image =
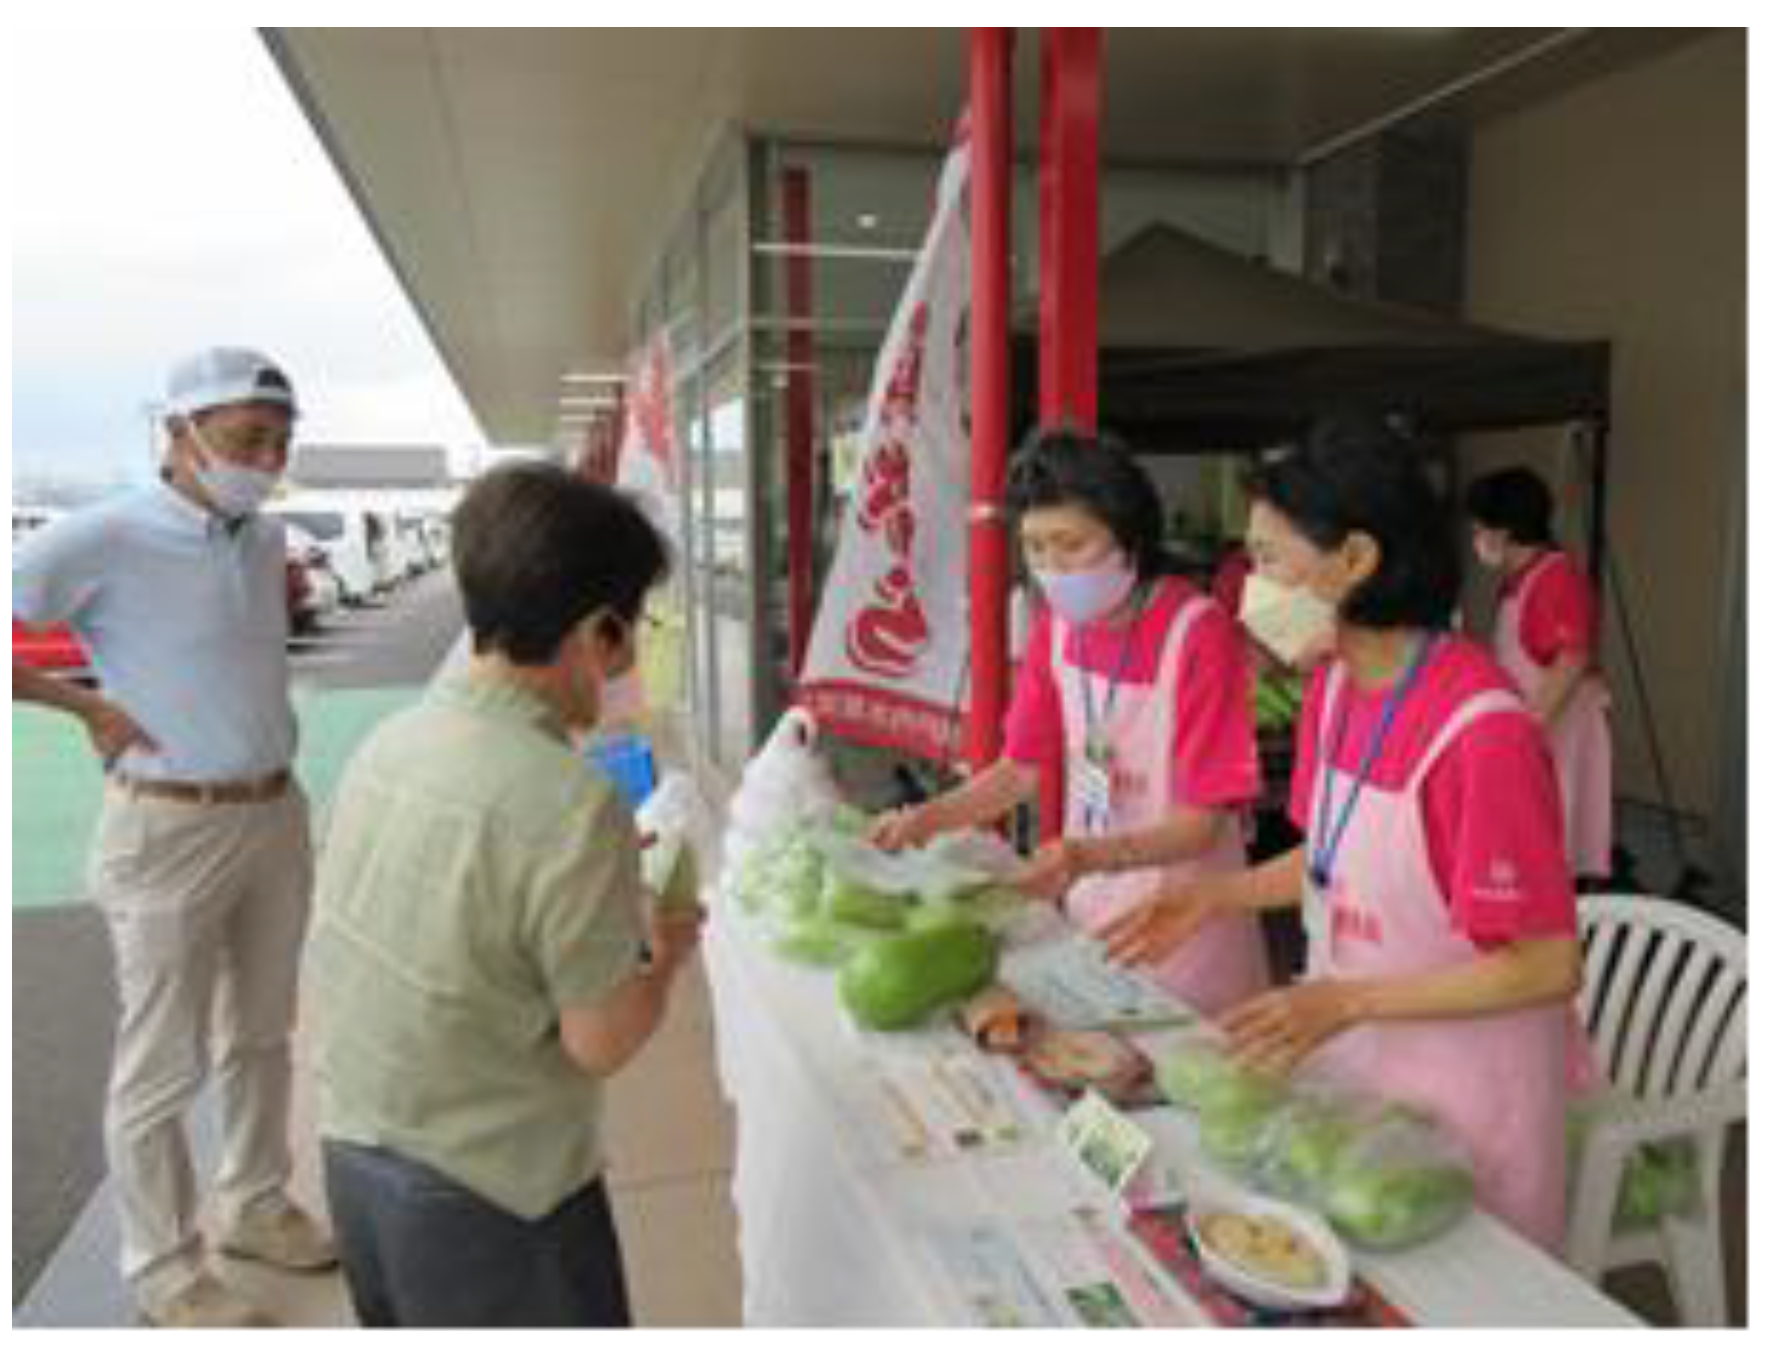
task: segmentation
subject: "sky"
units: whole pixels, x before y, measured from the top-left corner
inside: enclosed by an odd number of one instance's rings
[[[257,347],[285,365],[305,409],[298,436],[310,441],[443,443],[462,460],[483,442],[481,431],[254,29],[246,26],[146,27],[116,30],[8,26],[5,45],[9,132],[7,177],[12,248],[12,470],[14,483],[43,476],[86,482],[146,478],[154,462],[147,405],[161,394],[167,369],[183,354],[219,342]]]

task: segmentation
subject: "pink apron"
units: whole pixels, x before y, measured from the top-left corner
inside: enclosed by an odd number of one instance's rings
[[[1612,757],[1608,712],[1611,700],[1604,679],[1594,671],[1581,680],[1554,725],[1547,730],[1561,793],[1569,866],[1576,877],[1608,877],[1611,873],[1612,819]],[[1529,699],[1536,692],[1548,670],[1532,660],[1522,640],[1522,618],[1529,598],[1543,569],[1534,568],[1514,594],[1500,603],[1493,644],[1497,659]]]
[[[1478,1203],[1547,1250],[1559,1250],[1565,1226],[1565,1140],[1570,1004],[1557,1002],[1498,1014],[1458,1019],[1370,1022],[1345,1031],[1324,1044],[1305,1064],[1306,1071],[1320,1071],[1429,1112],[1460,1139],[1473,1158]],[[1425,778],[1451,742],[1477,718],[1520,707],[1511,693],[1485,692],[1464,702],[1447,721],[1401,791],[1364,786],[1341,841],[1327,897],[1310,881],[1304,903],[1311,979],[1364,979],[1408,975],[1465,964],[1481,951],[1452,928],[1448,906],[1431,867],[1419,798]],[[1329,679],[1320,728],[1332,729],[1347,676],[1337,663]],[[1317,821],[1327,761],[1325,749],[1312,794],[1311,822]],[[1345,776],[1338,776],[1337,804],[1351,791]]]
[[[1176,691],[1187,635],[1208,602],[1200,596],[1183,605],[1165,635],[1154,685],[1114,686],[1109,676],[1087,672],[1067,661],[1071,626],[1053,616],[1052,666],[1061,698],[1066,747],[1066,833],[1075,836],[1146,829],[1169,819],[1176,807],[1173,795]],[[1215,1014],[1271,986],[1262,933],[1255,918],[1237,918],[1217,922],[1150,973],[1162,986],[1202,1014]],[[1158,886],[1182,882],[1204,873],[1232,873],[1246,866],[1240,819],[1229,817],[1205,855],[1170,866],[1085,877],[1071,888],[1065,903],[1070,916],[1086,929],[1096,932],[1125,910],[1147,899]],[[1090,701],[1101,722],[1097,731],[1111,751],[1111,819],[1107,825],[1091,825],[1083,790]]]

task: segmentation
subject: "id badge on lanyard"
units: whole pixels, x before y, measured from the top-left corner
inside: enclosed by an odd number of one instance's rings
[[[1085,826],[1092,832],[1104,832],[1110,828],[1112,816],[1112,751],[1104,736],[1090,735],[1086,741],[1084,755],[1075,771],[1078,794],[1083,813]]]
[[[1312,949],[1318,946],[1326,935],[1326,896],[1314,870],[1307,867],[1304,872],[1304,883],[1301,916],[1304,931]]]
[[[1348,794],[1340,806],[1336,821],[1333,805],[1336,776],[1335,765],[1345,734],[1350,707],[1342,707],[1340,724],[1331,746],[1324,751],[1321,789],[1318,798],[1316,824],[1306,844],[1303,923],[1311,945],[1324,947],[1318,952],[1327,953],[1331,938],[1331,913],[1345,886],[1335,869],[1341,843],[1350,824],[1358,802],[1395,719],[1429,661],[1436,644],[1435,636],[1426,636],[1417,646],[1401,681],[1386,698],[1376,726]]]
[[[1332,930],[1331,919],[1339,884],[1334,878],[1321,876],[1313,867],[1304,870],[1304,883],[1301,919],[1310,955],[1331,955]]]
[[[1121,681],[1132,651],[1136,624],[1141,620],[1147,599],[1146,594],[1139,599],[1131,633],[1122,642],[1117,664],[1109,685],[1102,715],[1095,714],[1091,680],[1087,672],[1079,672],[1082,703],[1085,716],[1084,753],[1079,766],[1071,768],[1086,830],[1096,834],[1110,831],[1113,817],[1113,750],[1108,732]]]

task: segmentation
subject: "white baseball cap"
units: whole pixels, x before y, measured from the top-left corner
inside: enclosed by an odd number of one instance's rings
[[[173,367],[167,381],[166,412],[184,417],[227,405],[260,402],[282,405],[293,415],[298,412],[292,384],[276,363],[258,351],[237,347],[213,347],[187,357]]]

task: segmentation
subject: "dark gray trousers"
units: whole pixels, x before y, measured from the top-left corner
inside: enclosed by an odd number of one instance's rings
[[[389,1151],[329,1140],[324,1143],[325,1186],[350,1295],[360,1324],[366,1327],[623,1327],[631,1324],[622,1260],[607,1194],[599,1177],[544,1218],[531,1221],[509,1213],[427,1166]]]

